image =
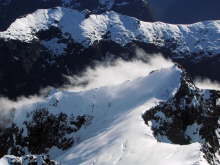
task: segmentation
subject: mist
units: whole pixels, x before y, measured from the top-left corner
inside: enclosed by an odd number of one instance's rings
[[[201,89],[209,89],[216,90],[220,90],[220,82],[216,81],[213,81],[207,78],[203,79],[199,78],[195,78],[197,79],[194,81],[196,86]]]
[[[0,118],[4,118],[8,120],[5,116],[11,115],[11,111],[12,112],[17,109],[23,109],[23,107],[27,107],[42,101],[49,95],[57,91],[66,91],[64,90],[70,91],[77,92],[89,90],[106,86],[111,86],[120,84],[126,81],[131,81],[140,77],[147,76],[150,72],[164,68],[172,67],[175,64],[170,60],[164,58],[161,54],[149,55],[145,53],[142,49],[137,49],[136,54],[137,58],[131,61],[125,61],[121,59],[118,59],[113,62],[111,60],[103,62],[96,62],[94,67],[89,67],[79,76],[65,76],[69,79],[69,84],[61,87],[57,89],[53,88],[49,88],[43,89],[40,95],[36,95],[28,97],[21,97],[16,100],[18,101],[12,101],[7,98],[3,97],[0,98]],[[196,86],[203,89],[211,89],[220,90],[220,82],[212,81],[208,79],[201,79],[197,78],[195,81]]]
[[[173,66],[175,64],[170,60],[166,59],[162,57],[162,55],[147,55],[142,49],[137,49],[136,53],[138,58],[134,60],[130,61],[125,61],[121,59],[115,60],[113,63],[111,60],[104,62],[96,62],[95,67],[88,67],[84,73],[79,76],[66,76],[71,84],[63,86],[58,89],[53,88],[49,87],[40,91],[42,91],[40,95],[36,95],[28,97],[21,97],[14,101],[10,100],[5,97],[0,97],[0,118],[5,119],[0,125],[7,125],[11,120],[13,116],[13,112],[17,109],[27,109],[35,104],[43,101],[47,96],[52,94],[57,91],[62,91],[66,90],[76,92],[88,90],[105,86],[111,86],[119,84],[129,80],[131,81],[139,77],[143,77],[148,75],[152,71]]]
[[[142,49],[137,49],[136,54],[137,54],[137,58],[131,61],[125,61],[121,59],[118,59],[114,61],[111,60],[103,62],[96,62],[94,67],[89,67],[79,76],[65,76],[69,79],[69,84],[61,87],[57,89],[49,87],[41,90],[41,94],[28,97],[21,97],[16,100],[18,101],[12,101],[7,98],[3,97],[0,98],[0,127],[4,126],[5,127],[9,126],[13,119],[13,114],[15,110],[22,109],[32,109],[34,105],[44,101],[47,96],[52,94],[57,91],[68,91],[77,92],[89,90],[106,86],[111,86],[120,84],[126,81],[130,81],[134,80],[138,78],[147,76],[150,72],[161,69],[166,68],[172,67],[175,63],[170,60],[164,58],[161,54],[150,55],[146,54]],[[203,89],[211,89],[220,90],[220,82],[212,81],[208,79],[201,79],[197,78],[195,81],[196,86]],[[23,116],[26,114],[21,111],[15,113],[19,113]]]
[[[149,58],[149,56],[143,56],[143,52],[138,51],[138,59],[131,61],[125,61],[121,59],[116,60],[114,63],[97,63],[96,67],[94,68],[89,67],[80,77],[78,76],[66,76],[69,80],[70,84],[78,84],[75,86],[76,85],[71,85],[65,86],[66,89],[74,91],[81,91],[88,90],[105,86],[110,86],[120,84],[124,82],[129,80],[133,80],[139,77],[143,77],[148,75],[152,71],[170,67],[174,65],[174,63],[170,60],[166,59],[160,55],[154,55]],[[148,57],[147,61],[149,62],[143,62],[143,61],[142,57]]]
[[[15,116],[15,111],[18,109],[26,108],[31,106],[35,103],[39,102],[43,100],[43,97],[41,96],[32,96],[30,97],[21,97],[16,100],[18,101],[12,101],[5,97],[1,97],[0,100],[0,128],[5,128],[10,127],[13,122],[14,114]],[[25,114],[24,114],[21,116],[25,116]],[[18,113],[23,113],[21,112],[20,112]]]

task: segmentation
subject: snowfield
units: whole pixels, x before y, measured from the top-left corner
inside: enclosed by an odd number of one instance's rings
[[[45,30],[53,26],[60,28],[63,33],[68,33],[76,43],[79,43],[86,47],[91,46],[94,42],[102,40],[105,35],[107,39],[111,40],[123,46],[133,41],[137,41],[147,43],[151,43],[158,46],[169,46],[172,42],[175,46],[172,51],[180,55],[181,59],[181,53],[187,54],[200,53],[207,56],[219,54],[220,52],[220,21],[209,21],[201,22],[189,25],[173,25],[160,22],[152,23],[140,21],[135,18],[119,14],[113,11],[109,11],[99,15],[92,14],[87,17],[85,13],[75,10],[60,7],[52,9],[41,9],[22,18],[17,19],[6,31],[0,33],[0,38],[20,40],[27,42],[31,42],[33,39],[37,39],[35,34],[41,30]],[[53,44],[55,42],[43,42],[46,47],[50,48],[49,43]],[[55,44],[59,50],[60,46]]]
[[[50,149],[50,153],[51,157],[64,165],[131,165],[135,164],[140,165],[207,165],[208,163],[204,160],[202,151],[200,151],[201,147],[199,143],[195,143],[188,145],[176,145],[168,143],[162,143],[158,142],[153,135],[151,128],[145,124],[142,115],[145,111],[156,105],[161,101],[165,101],[172,97],[179,88],[182,71],[176,65],[168,68],[153,72],[146,76],[142,77],[114,86],[108,86],[81,92],[65,91],[55,91],[48,96],[45,100],[36,102],[31,104],[24,104],[17,108],[14,121],[18,125],[22,127],[25,120],[25,113],[34,110],[38,107],[46,107],[50,112],[55,114],[63,112],[69,115],[81,115],[86,114],[93,117],[89,124],[80,129],[74,136],[77,140],[77,144],[65,151],[61,151],[55,148]],[[1,158],[0,164],[4,164],[5,158]],[[165,139],[167,137],[160,137]]]

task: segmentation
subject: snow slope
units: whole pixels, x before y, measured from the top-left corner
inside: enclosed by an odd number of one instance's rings
[[[37,39],[35,34],[41,30],[45,30],[53,26],[60,28],[63,33],[69,33],[75,42],[79,43],[87,47],[91,45],[96,41],[102,40],[106,35],[108,40],[109,39],[123,46],[133,41],[137,41],[146,43],[150,43],[160,47],[169,47],[174,52],[181,55],[181,53],[188,54],[192,54],[197,53],[205,55],[215,55],[220,53],[220,21],[209,21],[201,22],[189,25],[173,25],[159,22],[153,23],[140,21],[132,17],[127,16],[111,11],[98,15],[91,15],[87,18],[84,13],[76,10],[58,7],[53,9],[42,9],[37,11],[22,18],[17,19],[6,31],[0,33],[0,38],[20,40],[27,42],[31,42],[33,39]],[[63,34],[65,39],[68,37]],[[47,43],[45,46],[50,48]]]
[[[194,143],[190,145],[178,145],[159,143],[154,137],[150,127],[145,124],[142,118],[143,113],[150,108],[156,105],[161,101],[165,101],[169,98],[173,96],[180,86],[181,70],[175,66],[168,68],[153,72],[146,76],[118,85],[99,88],[81,92],[65,91],[54,91],[43,101],[38,101],[33,104],[24,104],[16,109],[14,122],[21,127],[23,127],[23,123],[26,119],[24,114],[36,109],[38,107],[46,107],[52,113],[56,114],[62,112],[71,115],[81,115],[85,114],[93,116],[90,124],[81,129],[74,135],[77,140],[77,144],[64,152],[56,152],[56,149],[51,149],[51,156],[62,164],[67,165],[79,164],[88,165],[103,165],[124,164],[131,165],[136,164],[143,165],[147,164],[154,165],[205,165],[207,164],[203,157],[203,153],[200,151],[201,147],[199,143]],[[55,107],[53,102],[57,102]]]

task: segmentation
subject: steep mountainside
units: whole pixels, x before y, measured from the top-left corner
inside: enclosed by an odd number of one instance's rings
[[[190,74],[198,76],[205,76],[216,80],[220,80],[218,67],[220,62],[219,56],[220,50],[220,21],[212,21],[202,22],[190,25],[172,25],[159,22],[154,23],[144,22],[132,17],[119,14],[113,11],[105,12],[101,14],[90,14],[87,12],[58,7],[59,8],[37,10],[37,11],[22,18],[17,19],[6,31],[0,33],[0,48],[1,56],[0,75],[1,93],[12,98],[19,96],[17,95],[35,93],[41,88],[49,85],[54,86],[58,86],[62,84],[66,81],[62,74],[68,75],[79,74],[87,65],[93,65],[94,60],[103,60],[107,58],[113,59],[120,57],[126,60],[136,57],[136,53],[137,47],[144,49],[148,54],[157,53],[162,53],[166,56],[183,65]],[[145,61],[146,57],[140,57]],[[206,67],[200,67],[205,65]]]
[[[168,68],[153,72],[146,76],[114,86],[109,86],[82,92],[60,91],[54,91],[47,97],[37,101],[30,103],[19,104],[10,111],[10,115],[8,115],[7,126],[2,124],[0,140],[5,140],[5,144],[9,144],[1,154],[14,154],[18,156],[26,154],[47,154],[56,161],[64,165],[81,164],[93,164],[97,165],[110,164],[145,164],[145,163],[162,165],[164,164],[187,165],[198,165],[218,164],[218,158],[219,144],[218,137],[219,99],[220,95],[218,91],[201,90],[195,87],[184,71],[175,66]],[[44,128],[48,131],[43,133],[37,130]],[[3,157],[0,161],[7,161]],[[181,115],[188,116],[182,119]],[[18,131],[16,131],[9,133],[13,129]],[[54,123],[58,124],[51,127]],[[194,115],[200,112],[200,115]],[[60,122],[56,122],[58,118]]]

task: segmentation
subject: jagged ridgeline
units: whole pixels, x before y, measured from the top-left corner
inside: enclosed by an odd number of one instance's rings
[[[15,21],[15,19],[21,17],[25,15],[33,12],[38,9],[49,8],[60,6],[66,7],[74,9],[83,10],[89,13],[102,13],[109,10],[113,10],[126,15],[138,18],[139,19],[147,21],[153,21],[153,17],[147,1],[137,0],[82,0],[37,0],[39,1],[31,0],[23,0],[22,2],[18,0],[0,0],[0,16],[1,22],[0,27],[0,31],[6,30],[11,23]]]

